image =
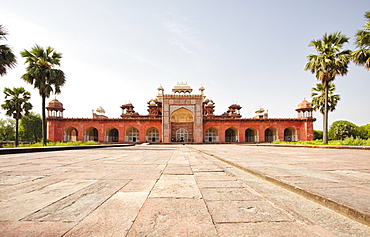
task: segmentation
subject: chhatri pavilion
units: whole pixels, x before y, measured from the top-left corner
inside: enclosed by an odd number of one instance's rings
[[[109,118],[104,115],[104,111],[101,107],[94,112],[92,118],[63,118],[64,107],[62,103],[55,99],[47,105],[48,138],[54,141],[90,141],[126,143],[169,143],[184,142],[203,143],[270,142],[277,140],[292,141],[301,141],[313,140],[313,122],[317,119],[313,118],[311,104],[305,100],[298,104],[297,110],[297,118],[269,118],[267,112],[262,108],[258,109],[254,118],[242,118],[240,112],[241,106],[236,104],[230,105],[227,111],[219,116],[214,114],[215,103],[204,95],[204,87],[199,88],[199,92],[195,94],[189,85],[181,83],[172,88],[172,93],[166,94],[162,86],[158,88],[158,96],[148,102],[148,115],[142,115],[138,114],[131,103],[122,105],[122,111],[121,118]]]

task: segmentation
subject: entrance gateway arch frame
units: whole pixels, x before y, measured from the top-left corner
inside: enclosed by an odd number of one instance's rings
[[[166,143],[170,143],[172,138],[171,134],[172,126],[171,117],[172,113],[179,109],[183,108],[190,111],[193,115],[194,120],[193,125],[193,133],[192,142],[196,142],[199,143],[203,142],[203,116],[202,112],[203,100],[204,99],[203,95],[181,94],[164,94],[162,98],[163,98],[162,126],[162,141]]]

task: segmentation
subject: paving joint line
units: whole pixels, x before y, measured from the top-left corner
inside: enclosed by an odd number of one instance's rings
[[[307,199],[315,202],[334,211],[354,220],[363,224],[370,226],[370,215],[360,211],[356,209],[323,196],[315,193],[309,192],[309,191],[282,181],[265,174],[243,167],[235,163],[222,158],[213,154],[208,153],[198,149],[191,147],[193,149],[199,152],[217,159],[236,168],[240,169],[261,179],[269,182],[300,195]]]

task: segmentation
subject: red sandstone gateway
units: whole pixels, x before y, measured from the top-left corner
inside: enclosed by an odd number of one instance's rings
[[[139,115],[132,104],[121,105],[122,111],[121,118],[112,119],[105,116],[102,109],[96,111],[91,119],[83,118],[63,118],[64,107],[62,103],[55,99],[50,102],[46,108],[48,112],[47,118],[49,139],[53,141],[89,141],[129,143],[147,142],[154,143],[188,142],[203,143],[252,142],[271,142],[275,140],[295,141],[302,140],[313,140],[313,123],[316,119],[312,117],[312,108],[309,102],[304,100],[297,106],[298,118],[268,118],[267,112],[261,108],[256,111],[256,116],[252,118],[242,118],[239,105],[234,104],[229,107],[228,111],[220,115],[214,115],[214,101],[205,98],[203,86],[199,90],[201,94],[191,94],[192,88],[186,84],[178,84],[172,90],[173,94],[164,94],[164,89],[159,86],[157,98],[148,102],[148,115]]]

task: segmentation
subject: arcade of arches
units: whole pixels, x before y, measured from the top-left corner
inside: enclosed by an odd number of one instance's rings
[[[56,141],[95,141],[111,143],[140,143],[144,142],[157,143],[185,142],[206,143],[225,143],[246,142],[250,143],[265,142],[271,142],[276,140],[293,141],[313,139],[313,123],[316,119],[312,117],[312,108],[309,102],[305,100],[298,104],[297,113],[297,118],[269,118],[268,113],[262,108],[258,108],[254,117],[250,118],[242,118],[240,111],[242,107],[233,103],[224,114],[218,115],[214,114],[215,103],[211,100],[206,98],[203,93],[205,89],[201,87],[198,94],[192,94],[192,89],[186,84],[179,83],[172,90],[173,94],[165,94],[162,87],[158,87],[158,96],[148,102],[148,115],[142,115],[138,114],[131,103],[122,105],[122,111],[121,118],[109,118],[104,115],[104,111],[101,107],[94,112],[92,118],[63,118],[64,107],[62,103],[55,99],[50,102],[47,107],[48,113],[47,121],[49,139]]]
[[[108,127],[105,131],[104,140],[99,139],[99,134],[97,129],[93,127],[89,127],[83,131],[80,131],[74,127],[69,127],[64,130],[64,141],[78,141],[79,139],[78,134],[84,134],[83,141],[119,142],[119,141],[132,143],[145,142],[156,143],[161,142],[159,129],[154,127],[148,129],[144,131],[140,131],[138,128],[130,127],[125,130],[120,131],[113,127]],[[222,131],[212,127],[207,129],[204,134],[204,143],[217,143],[221,141],[228,142],[248,142],[252,143],[257,142],[271,142],[279,139],[278,130],[274,127],[270,127],[260,131],[253,127],[248,128],[240,131],[232,127]],[[180,128],[175,130],[174,131],[174,140],[171,142],[191,142],[191,132],[185,128]],[[295,127],[289,127],[284,129],[283,130],[283,141],[298,141],[298,133]],[[145,134],[145,139],[141,139],[140,134]],[[259,134],[263,134],[262,139],[258,139],[262,136]],[[121,133],[123,137],[119,137]],[[240,135],[244,133],[244,137]]]

